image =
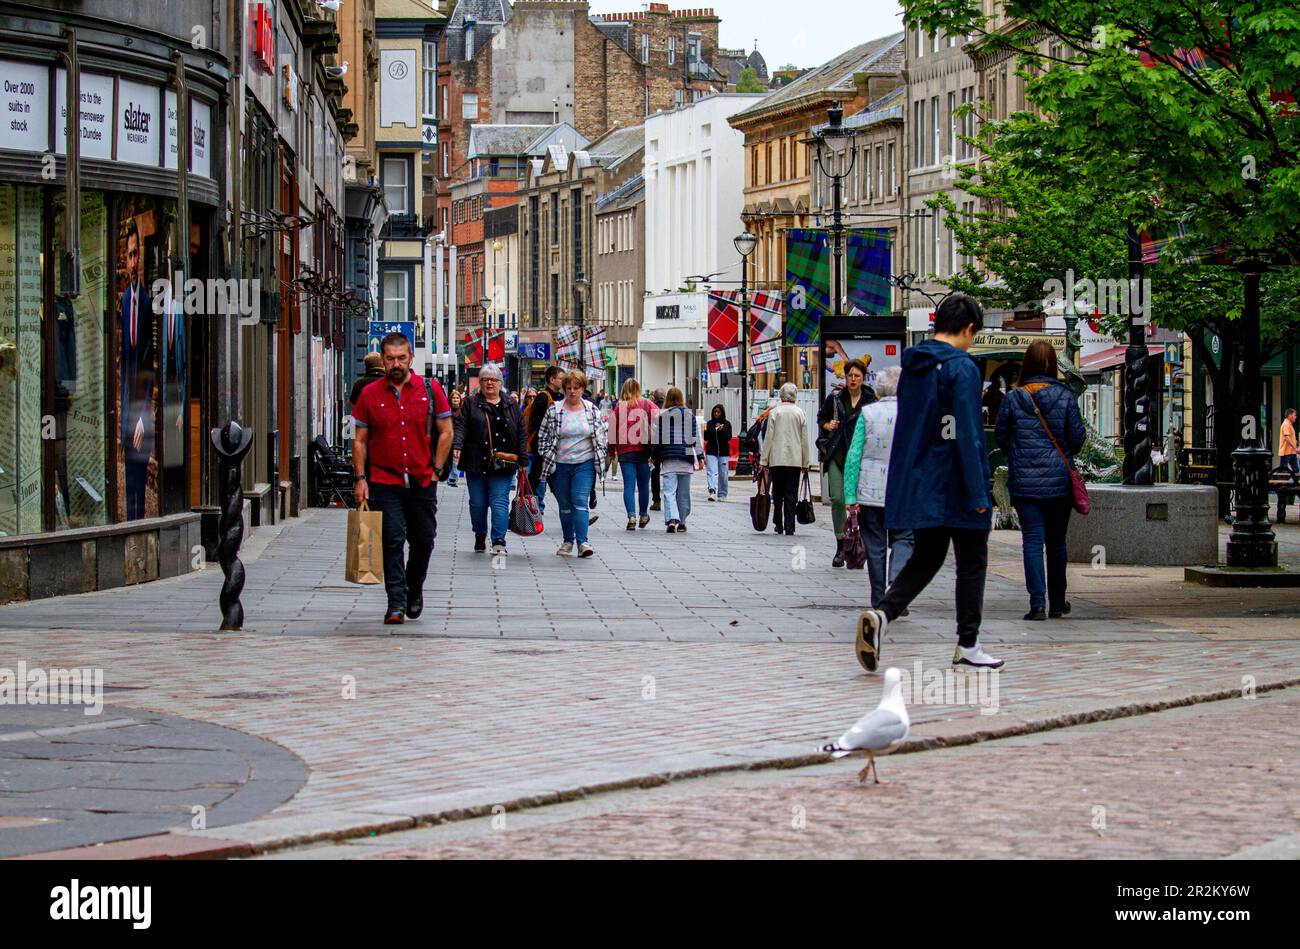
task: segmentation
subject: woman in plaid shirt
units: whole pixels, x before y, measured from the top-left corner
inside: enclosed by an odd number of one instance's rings
[[[538,451],[543,459],[542,477],[555,493],[559,506],[564,541],[556,553],[562,556],[572,555],[576,544],[578,557],[591,557],[594,552],[588,541],[590,518],[589,498],[598,473],[603,472],[606,460],[608,428],[605,414],[596,406],[582,398],[588,382],[585,373],[570,370],[563,378],[564,400],[551,406],[543,419],[538,435]]]

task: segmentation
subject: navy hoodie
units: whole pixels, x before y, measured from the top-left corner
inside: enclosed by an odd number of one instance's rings
[[[991,526],[991,474],[984,438],[981,401],[982,381],[977,365],[964,351],[944,342],[928,339],[904,351],[898,391],[898,413],[891,453],[886,496],[886,524],[889,529],[918,529],[940,527],[989,530]]]

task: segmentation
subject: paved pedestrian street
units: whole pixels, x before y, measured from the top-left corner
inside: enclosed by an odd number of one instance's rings
[[[907,672],[912,729],[905,751],[880,761],[881,787],[857,785],[858,757],[828,765],[818,749],[879,701],[882,677],[865,675],[852,656],[853,623],[867,596],[865,574],[832,569],[828,508],[793,538],[755,534],[748,522],[748,483],[736,482],[727,504],[707,503],[699,477],[689,534],[668,535],[657,518],[648,529],[627,533],[616,481],[599,501],[592,560],[556,557],[558,517],[538,539],[511,538],[505,559],[473,553],[465,489],[440,488],[439,536],[421,619],[383,627],[384,591],[343,582],[345,511],[319,509],[248,539],[244,632],[217,633],[220,570],[123,589],[0,607],[0,667],[102,669],[105,695],[102,719],[166,720],[167,728],[106,760],[160,748],[211,752],[221,794],[185,792],[185,781],[149,802],[138,772],[108,767],[93,772],[113,810],[146,811],[154,823],[103,821],[92,843],[26,779],[39,761],[91,762],[104,748],[0,705],[0,854],[69,852],[78,856],[221,855],[581,856],[861,856],[886,825],[903,855],[1217,856],[1283,841],[1299,830],[1294,800],[1300,604],[1292,590],[1218,590],[1182,583],[1180,569],[1070,567],[1072,613],[1066,620],[1026,623],[1018,534],[993,534],[982,640],[1008,664],[995,680],[953,676],[952,564],[887,634],[883,662]],[[982,792],[980,819],[1027,831],[1026,840],[959,845],[964,789]],[[1284,559],[1300,555],[1300,529],[1279,527]],[[244,748],[215,737],[233,732],[261,742]],[[194,804],[211,808],[207,826],[194,826]],[[1106,830],[1091,827],[1095,806],[1105,808]],[[802,830],[790,827],[796,805],[806,814]],[[1235,735],[1230,741],[1200,741],[1207,732]],[[303,782],[280,756],[300,762]],[[3,740],[22,725],[24,741]],[[1196,788],[1214,787],[1212,805]]]

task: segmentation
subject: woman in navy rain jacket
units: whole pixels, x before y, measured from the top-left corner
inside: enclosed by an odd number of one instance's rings
[[[1024,571],[1031,605],[1025,620],[1046,620],[1045,605],[1054,619],[1071,611],[1066,597],[1067,529],[1073,501],[1070,471],[1039,420],[1039,413],[1069,461],[1083,446],[1087,434],[1074,392],[1058,379],[1056,354],[1048,341],[1038,340],[1027,349],[1016,387],[1002,401],[996,422],[995,441],[1008,456],[1010,497],[1021,522]],[[1046,575],[1044,569],[1044,548],[1046,552]]]

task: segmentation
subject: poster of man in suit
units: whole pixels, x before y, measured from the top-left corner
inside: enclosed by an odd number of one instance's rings
[[[137,213],[128,205],[121,216],[118,279],[119,386],[123,508],[118,511],[127,521],[157,515],[157,461],[155,457],[156,347],[154,335],[156,327],[146,272],[146,260],[156,241],[155,212],[142,210]]]

